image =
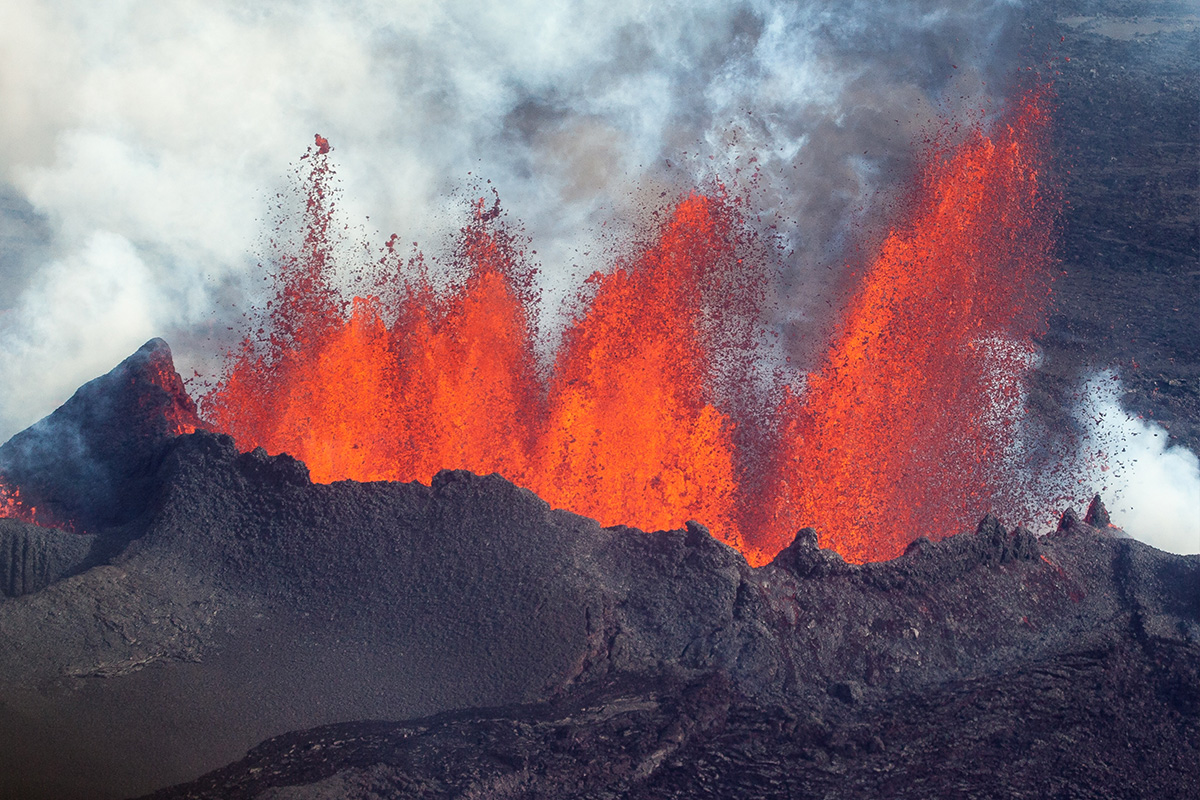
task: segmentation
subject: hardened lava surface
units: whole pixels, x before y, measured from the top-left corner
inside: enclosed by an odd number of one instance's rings
[[[0,790],[18,797],[122,797],[145,793],[238,762],[162,796],[671,796],[802,796],[842,785],[869,793],[978,792],[996,775],[1015,794],[1046,780],[1068,792],[1168,793],[1198,785],[1197,699],[1200,695],[1200,558],[1168,555],[1111,531],[1099,503],[1041,538],[988,517],[975,530],[937,543],[919,539],[892,562],[849,565],[805,529],[771,564],[755,569],[697,522],[672,532],[614,528],[559,510],[499,477],[443,471],[431,483],[311,483],[305,465],[289,457],[239,452],[228,437],[201,430],[146,445],[136,517],[86,535],[88,550],[62,556],[57,534],[42,535],[5,568],[34,563],[38,546],[66,558],[0,603]],[[146,381],[136,356],[113,373]],[[120,417],[97,422],[120,429]]]
[[[151,798],[262,798],[298,800],[410,797],[634,798],[1013,797],[1185,797],[1196,792],[1197,701],[1194,657],[1170,647],[1131,648],[1113,643],[1110,647],[1029,664],[998,676],[949,682],[933,691],[862,703],[846,695],[836,707],[821,709],[751,702],[719,674],[688,680],[676,674],[614,677],[550,703],[445,714],[401,723],[344,723],[276,737],[251,750],[246,757],[193,783],[154,794]],[[1172,668],[1191,677],[1163,679]]]

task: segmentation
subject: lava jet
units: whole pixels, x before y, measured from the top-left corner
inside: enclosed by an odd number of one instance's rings
[[[154,338],[0,449],[0,798],[685,797],[1200,796],[1200,555],[1171,555],[1125,534],[1084,479],[1092,458],[1069,396],[1097,347],[1125,366],[1133,407],[1158,414],[1181,442],[1197,447],[1196,329],[1161,309],[1195,299],[1195,185],[1155,204],[1197,152],[1196,115],[1136,99],[1196,100],[1194,49],[1183,48],[1170,74],[1146,68],[1139,46],[1166,30],[1194,44],[1195,21],[1135,23],[1110,8],[1104,17],[1064,17],[1035,3],[1022,19],[1072,52],[1013,82],[1007,104],[930,130],[907,189],[856,252],[833,328],[801,368],[767,328],[782,287],[778,255],[743,184],[713,180],[669,194],[579,287],[558,335],[546,336],[534,253],[496,194],[471,199],[446,257],[401,256],[393,235],[348,282],[333,172],[341,141],[319,135],[301,160],[299,234],[265,259],[268,294],[209,384],[182,380],[167,342]],[[1148,201],[1121,218],[1118,189],[1136,183]],[[1135,175],[1122,159],[1141,147],[1153,152]],[[1063,116],[1077,122],[1076,140],[1055,132]],[[531,104],[521,114],[554,118],[557,109]]]

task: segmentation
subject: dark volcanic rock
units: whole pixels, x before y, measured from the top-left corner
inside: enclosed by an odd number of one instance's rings
[[[1109,527],[1110,523],[1110,516],[1099,494],[1095,495],[1090,503],[1084,519],[1087,524],[1098,529],[1103,529]]]
[[[0,594],[12,597],[37,591],[69,575],[83,566],[91,548],[93,538],[58,530],[45,528],[11,519],[0,518]]]
[[[811,528],[804,528],[799,531],[791,543],[774,558],[772,565],[784,568],[800,578],[849,573],[853,570],[836,551],[820,549],[817,532]]]
[[[1081,521],[1073,508],[1067,508],[1062,514],[1056,529],[1055,534],[1064,535],[1087,530],[1087,526]]]
[[[85,384],[56,411],[0,446],[0,476],[20,488],[22,500],[63,521],[71,521],[77,529],[92,532],[131,521],[144,510],[153,486],[154,461],[164,443],[180,432],[190,432],[201,426],[194,405],[175,370],[167,343],[155,338],[107,374]]]
[[[1048,797],[1193,797],[1199,788],[1200,724],[1195,713],[1200,685],[1193,656],[1170,646],[1145,649],[1118,645],[1039,662],[985,678],[949,682],[929,692],[891,696],[867,705],[851,704],[841,714],[820,716],[801,706],[750,701],[719,674],[689,679],[677,674],[614,677],[547,704],[452,713],[400,723],[346,723],[282,736],[263,743],[238,762],[191,783],[153,794],[154,800],[314,800],[419,797],[604,798]],[[1162,680],[1167,673],[1187,678],[1175,683]]]
[[[688,745],[724,727],[732,704],[743,698],[720,676],[691,679],[671,671],[646,675],[622,675],[582,688],[557,702],[449,713],[399,724],[382,722],[341,724],[282,736],[256,747],[245,759],[187,786],[156,793],[153,797],[226,798],[282,797],[395,797],[400,796],[569,797],[600,788],[615,795],[630,790]]]

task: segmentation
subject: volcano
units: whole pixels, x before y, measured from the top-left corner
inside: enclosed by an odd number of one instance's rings
[[[499,476],[442,470],[430,483],[311,481],[306,465],[288,456],[238,451],[233,439],[198,425],[162,341],[152,341],[111,373],[86,385],[58,411],[0,449],[0,461],[31,503],[86,522],[86,532],[66,532],[6,519],[3,573],[10,576],[0,607],[4,791],[15,797],[121,797],[196,776],[274,735],[237,763],[158,797],[377,796],[506,795],[787,796],[835,787],[856,793],[936,793],[998,781],[1035,791],[1190,793],[1200,779],[1200,557],[1173,556],[1113,533],[1098,499],[1082,520],[1068,510],[1054,533],[1040,538],[987,516],[976,530],[936,543],[920,538],[895,560],[857,565],[820,546],[815,531],[805,529],[769,563],[757,568],[695,521],[680,530],[646,533],[561,511]],[[97,477],[77,491],[90,463]]]
[[[806,385],[782,385],[771,403],[733,402],[736,388],[764,383],[746,326],[764,299],[736,197],[717,186],[682,194],[616,268],[585,283],[586,303],[544,376],[536,363],[527,264],[491,198],[473,206],[457,244],[466,277],[444,294],[417,280],[343,303],[324,270],[330,220],[319,176],[334,150],[319,136],[305,163],[317,165],[300,258],[281,264],[272,326],[233,357],[217,386],[191,398],[165,341],[155,339],[0,449],[0,798],[661,797],[1200,796],[1200,556],[1168,555],[1115,529],[1099,496],[1059,504],[1048,530],[1025,517],[1012,472],[1044,451],[1006,452],[1021,391],[1050,442],[1074,425],[1067,412],[1078,376],[1099,364],[1118,364],[1130,408],[1164,422],[1174,440],[1198,449],[1198,333],[1188,313],[1197,295],[1195,20],[1186,6],[1135,4],[1153,22],[1074,3],[1028,10],[1028,23],[1061,45],[1052,96],[1035,87],[998,122],[933,142],[911,203],[866,262],[840,330]],[[1061,167],[1063,218],[1046,172]],[[616,387],[633,386],[653,403],[632,404]],[[928,370],[969,353],[968,370]],[[1046,128],[1054,115],[1073,121],[1061,136]],[[1153,36],[1166,65],[1140,49]],[[461,331],[481,331],[485,357]],[[1069,486],[1077,464],[1054,465]]]

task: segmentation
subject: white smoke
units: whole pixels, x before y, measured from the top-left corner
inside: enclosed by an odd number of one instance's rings
[[[1200,459],[1185,447],[1169,444],[1167,431],[1159,424],[1132,415],[1120,407],[1120,383],[1110,371],[1088,380],[1078,414],[1085,431],[1081,460],[1090,467],[1088,494],[1099,492],[1109,509],[1112,523],[1132,536],[1168,552],[1187,554],[1200,553]]]
[[[163,296],[148,268],[128,240],[116,234],[98,231],[65,259],[52,262],[41,271],[38,282],[22,297],[20,335],[7,338],[4,368],[9,404],[31,404],[46,394],[68,397],[82,381],[77,376],[89,376],[97,362],[115,364],[130,354],[124,340],[146,341],[167,321],[159,314],[165,307]],[[89,325],[65,324],[60,309],[67,308]],[[47,351],[55,354],[56,360],[50,365],[43,358]]]
[[[543,266],[549,307],[584,274],[606,266],[601,233],[705,178],[758,170],[756,212],[780,233],[789,252],[784,334],[805,335],[837,284],[839,258],[851,232],[905,179],[919,131],[940,113],[990,104],[1019,49],[1004,46],[1015,4],[1004,0],[911,0],[896,3],[770,0],[694,0],[649,4],[635,0],[407,2],[276,0],[269,2],[115,0],[4,0],[0,34],[0,421],[0,440],[49,412],[79,383],[105,371],[153,334],[171,340],[182,373],[211,370],[211,360],[236,340],[243,310],[261,278],[254,266],[290,166],[320,132],[335,145],[346,221],[433,249],[464,220],[460,197],[474,182],[492,181],[512,217],[524,222]]]

